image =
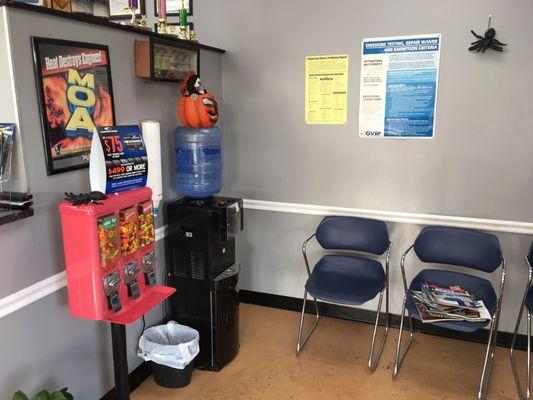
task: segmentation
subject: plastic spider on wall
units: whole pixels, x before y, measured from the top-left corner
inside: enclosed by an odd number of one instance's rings
[[[499,52],[503,52],[503,46],[506,46],[506,44],[501,42],[495,38],[496,34],[495,29],[491,28],[491,20],[492,16],[490,14],[489,18],[488,29],[483,36],[476,34],[472,29],[471,32],[478,40],[471,43],[470,51],[484,52],[489,48]]]

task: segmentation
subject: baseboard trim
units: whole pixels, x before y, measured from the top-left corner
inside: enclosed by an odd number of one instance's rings
[[[136,368],[133,371],[129,373],[129,379],[130,393],[134,391],[138,387],[152,374],[152,368],[149,362],[145,361]],[[104,395],[100,400],[117,400],[116,390],[114,386],[113,388]]]
[[[240,290],[239,298],[241,302],[245,303],[293,311],[300,312],[303,304],[303,300],[298,298],[246,290]],[[320,303],[319,308],[320,314],[325,316],[372,324],[375,322],[376,312],[374,311],[331,304],[329,303]],[[482,330],[472,333],[464,333],[441,328],[428,324],[423,324],[418,321],[415,321],[414,327],[417,332],[439,336],[453,339],[469,341],[479,343],[487,343],[488,330]],[[512,339],[512,333],[499,331],[497,335],[496,345],[503,347],[510,347]],[[521,350],[527,350],[527,335],[518,335],[515,347]],[[400,322],[400,315],[395,314],[391,314],[390,318],[392,327],[399,328]],[[315,313],[311,302],[306,305],[306,313]]]

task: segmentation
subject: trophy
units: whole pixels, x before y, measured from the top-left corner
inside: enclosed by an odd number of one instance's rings
[[[137,11],[139,6],[139,0],[128,0],[128,8],[132,14],[130,22],[130,25],[134,26],[137,25],[136,16]]]
[[[144,15],[141,15],[141,18],[139,22],[139,25],[144,28],[147,28],[147,20],[146,15],[142,14]]]
[[[197,35],[194,29],[188,24],[187,17],[188,12],[185,6],[184,0],[182,0],[182,5],[179,11],[179,18],[180,22],[177,34],[178,38],[184,40],[197,41]]]
[[[157,31],[160,33],[166,33],[167,29],[167,23],[166,4],[166,0],[158,0],[158,24]]]

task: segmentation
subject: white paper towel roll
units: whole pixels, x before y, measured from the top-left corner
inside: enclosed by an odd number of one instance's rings
[[[91,191],[99,191],[105,194],[106,190],[106,172],[105,159],[101,143],[99,137],[97,128],[95,128],[92,138],[89,170],[90,178],[90,183]]]
[[[147,184],[146,186],[151,188],[153,193],[152,198],[154,205],[154,215],[157,216],[160,203],[163,197],[161,155],[161,146],[160,123],[157,121],[146,120],[141,122],[141,126],[148,159],[148,169]]]

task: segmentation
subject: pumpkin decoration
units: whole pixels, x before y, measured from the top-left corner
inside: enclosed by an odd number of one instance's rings
[[[207,92],[203,87],[200,78],[196,75],[195,71],[189,71],[180,87],[181,96],[178,101],[177,109],[180,120],[184,126],[192,128],[209,128],[214,126],[218,119],[218,105],[213,94]]]

